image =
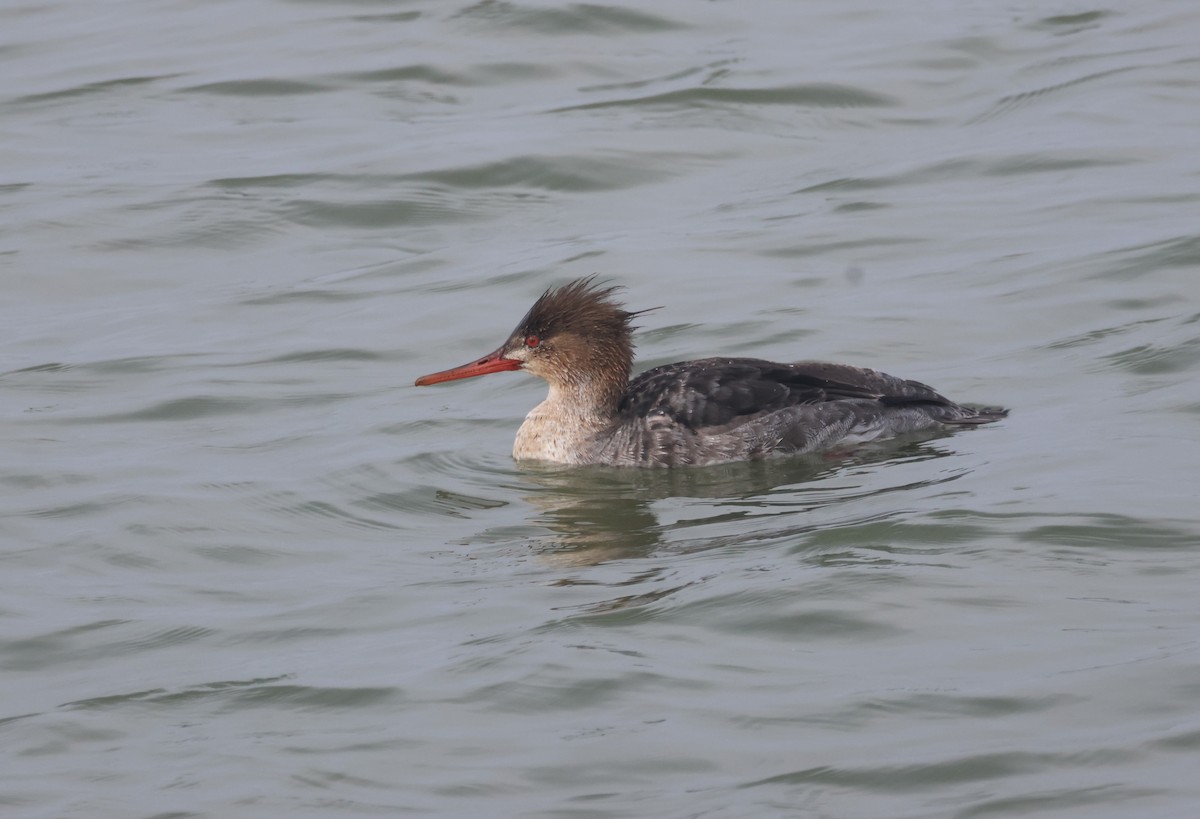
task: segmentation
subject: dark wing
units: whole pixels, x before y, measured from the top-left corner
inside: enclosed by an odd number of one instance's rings
[[[751,419],[793,406],[855,399],[887,406],[915,405],[955,406],[927,385],[893,377],[876,371],[843,365],[807,362],[787,364],[745,358],[729,359],[715,358],[666,365],[649,370],[633,379],[622,400],[619,413],[633,417],[666,416],[689,429],[728,428]]]
[[[832,400],[851,397],[861,397],[874,399],[887,406],[901,406],[917,404],[936,406],[952,406],[952,402],[927,385],[917,381],[898,378],[875,370],[844,365],[815,362],[801,362],[787,366],[798,376],[821,383]]]
[[[892,409],[919,409],[934,421],[946,424],[972,426],[994,422],[1007,416],[1009,411],[1000,407],[986,407],[976,408],[960,405],[946,398],[927,385],[917,381],[898,378],[878,371],[844,365],[803,362],[791,366],[795,370],[811,377],[828,380],[831,385],[829,393],[833,398],[842,397],[837,394],[844,386],[863,394],[864,392],[882,407]]]

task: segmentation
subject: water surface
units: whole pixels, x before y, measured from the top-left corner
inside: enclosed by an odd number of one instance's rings
[[[1168,0],[1124,6],[928,3],[907,11],[879,2],[438,3],[338,0],[81,4],[35,0],[0,11],[4,140],[0,141],[0,414],[0,677],[5,817],[511,816],[516,817],[1180,817],[1194,812],[1200,741],[1200,533],[1194,485],[1200,454],[1200,163],[1200,13]],[[929,382],[958,400],[1012,406],[1011,418],[988,428],[820,457],[668,473],[517,467],[507,455],[517,425],[545,388],[519,373],[417,391],[412,378],[492,350],[542,289],[593,272],[625,287],[632,308],[663,306],[640,319],[640,366],[715,354],[846,361]]]

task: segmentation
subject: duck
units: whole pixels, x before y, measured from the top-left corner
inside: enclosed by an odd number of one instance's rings
[[[517,461],[644,468],[693,467],[819,452],[910,433],[978,427],[1004,419],[1010,411],[1000,407],[973,408],[951,401],[926,384],[851,365],[806,361],[783,363],[747,357],[713,357],[660,365],[631,378],[634,360],[633,320],[650,310],[628,311],[617,297],[621,289],[590,276],[544,291],[497,350],[460,366],[419,377],[414,384],[420,387],[507,371],[525,371],[547,381],[548,397],[529,412],[516,434],[512,454]]]

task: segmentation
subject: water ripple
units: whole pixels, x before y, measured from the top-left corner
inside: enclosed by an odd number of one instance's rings
[[[396,702],[403,695],[399,689],[387,687],[338,687],[283,684],[286,675],[248,680],[233,680],[198,684],[179,690],[154,689],[92,698],[64,703],[63,709],[89,711],[119,708],[131,703],[143,705],[176,708],[183,705],[213,703],[223,710],[242,712],[248,709],[266,707],[281,707],[291,710],[354,709]]]
[[[679,163],[686,158],[674,153],[668,155],[646,155],[610,158],[578,155],[552,156],[522,156],[484,165],[414,174],[408,178],[436,182],[459,188],[520,187],[579,192],[625,189],[658,181],[670,175],[663,168],[664,162]]]
[[[867,108],[896,106],[898,101],[886,95],[859,88],[834,84],[802,84],[765,88],[742,88],[700,87],[676,90],[640,97],[598,101],[553,109],[552,113],[620,107],[659,107],[669,109],[689,109],[709,107],[735,108],[742,106],[778,105],[823,108]]]
[[[618,6],[583,3],[568,4],[561,6],[532,6],[498,0],[483,0],[457,13],[454,18],[486,24],[490,27],[504,27],[522,29],[544,35],[567,35],[584,34],[596,36],[662,32],[685,29],[686,24],[645,12]]]
[[[215,630],[195,625],[160,627],[142,625],[125,620],[107,620],[63,629],[24,639],[9,641],[0,648],[7,667],[27,671],[43,670],[63,666],[77,666],[115,655],[125,655],[171,648],[203,640],[216,634]]]
[[[1008,752],[965,756],[939,762],[893,766],[852,768],[814,767],[747,782],[740,786],[749,788],[774,784],[820,784],[862,788],[890,793],[903,793],[922,789],[932,784],[942,785],[959,782],[976,782],[1029,774],[1049,768],[1091,766],[1098,763],[1115,764],[1137,760],[1135,752],[1113,749],[1104,749],[1079,753]]]
[[[277,97],[291,95],[307,95],[327,92],[333,89],[316,83],[296,80],[275,78],[257,78],[255,79],[243,79],[204,84],[181,89],[182,93],[194,93],[244,97]]]
[[[116,91],[121,91],[175,78],[179,74],[154,75],[125,77],[87,83],[54,91],[27,95],[14,98],[12,102],[18,104],[36,104],[46,102],[67,102],[78,97],[107,94]]]

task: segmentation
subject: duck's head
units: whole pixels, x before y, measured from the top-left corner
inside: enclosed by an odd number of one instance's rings
[[[492,353],[465,365],[419,377],[414,385],[423,386],[510,370],[525,370],[546,380],[554,387],[590,389],[608,395],[619,395],[628,383],[633,357],[631,320],[642,312],[628,312],[613,297],[620,287],[597,284],[594,276],[577,280],[556,289],[549,289],[540,296],[504,343]]]

